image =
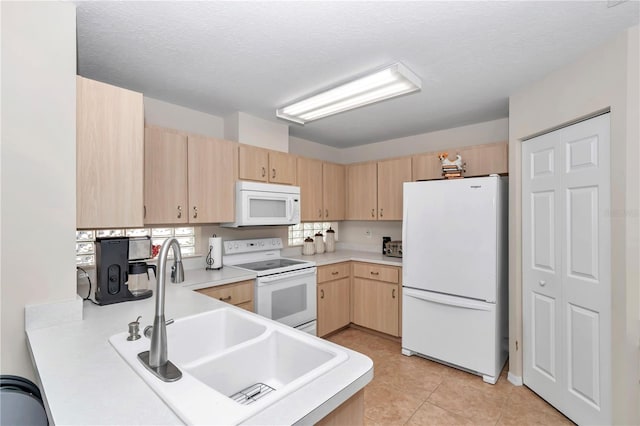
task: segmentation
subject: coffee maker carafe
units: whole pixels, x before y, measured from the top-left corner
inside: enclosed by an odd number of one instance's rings
[[[128,288],[132,295],[141,298],[149,297],[152,295],[151,284],[151,279],[148,271],[153,269],[154,279],[156,276],[156,266],[148,264],[145,262],[130,262],[128,269]]]
[[[129,283],[130,277],[130,254],[138,257],[143,253],[149,253],[146,257],[150,257],[150,237],[140,238],[117,237],[115,238],[96,238],[96,265],[97,287],[95,295],[96,302],[100,305],[104,305],[147,298],[152,295],[152,290],[148,288],[148,278],[146,285],[142,288],[144,283],[137,278],[135,292],[130,291]],[[146,267],[145,273],[150,268]],[[130,248],[130,242],[134,244]],[[148,247],[147,252],[143,250]],[[145,262],[136,262],[146,264]],[[153,268],[155,273],[155,265]]]

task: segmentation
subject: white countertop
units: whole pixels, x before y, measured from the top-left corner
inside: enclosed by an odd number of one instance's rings
[[[31,354],[42,389],[50,420],[53,424],[106,424],[147,424],[151,425],[182,424],[180,420],[126,363],[108,342],[109,336],[127,331],[127,324],[140,316],[141,331],[153,321],[155,297],[148,299],[105,306],[96,306],[85,300],[83,310],[83,320],[69,322],[51,327],[28,330],[27,335]],[[273,424],[314,423],[336,408],[368,383],[373,378],[373,369],[371,361],[363,362],[361,357],[353,356],[340,365],[249,419],[246,423],[261,424]],[[185,282],[179,285],[167,283],[165,318],[179,318],[229,305],[190,290],[256,278],[254,274],[225,265],[220,271],[185,270]],[[169,359],[171,359],[171,342],[168,341]],[[263,322],[270,320],[258,316]]]
[[[393,266],[402,266],[402,258],[391,257],[385,256],[378,252],[374,252],[354,250],[337,250],[337,251],[330,253],[317,254],[308,256],[296,253],[296,254],[283,255],[290,258],[308,260],[316,262],[317,267],[347,261],[357,261],[374,263]]]

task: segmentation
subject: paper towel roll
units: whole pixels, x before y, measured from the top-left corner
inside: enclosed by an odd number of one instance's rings
[[[218,237],[210,237],[208,240],[208,255],[206,260],[207,264],[207,269],[219,269],[223,267],[222,260],[222,238]]]

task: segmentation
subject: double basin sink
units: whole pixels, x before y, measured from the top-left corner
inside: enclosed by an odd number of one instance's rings
[[[135,341],[127,341],[128,332],[112,336],[109,341],[119,354],[186,424],[237,424],[246,420],[347,360],[350,354],[338,346],[233,307],[224,307],[215,310],[179,319],[167,327],[168,357],[182,372],[182,378],[175,382],[163,382],[148,371],[137,358],[138,353],[149,350],[150,340],[144,337]]]

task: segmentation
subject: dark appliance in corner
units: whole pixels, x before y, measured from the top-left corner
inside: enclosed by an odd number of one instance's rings
[[[96,267],[97,287],[95,295],[96,302],[100,305],[105,305],[122,302],[145,299],[151,296],[152,290],[135,296],[129,289],[128,283],[129,277],[129,250],[130,238],[126,237],[117,237],[115,238],[96,238]]]

